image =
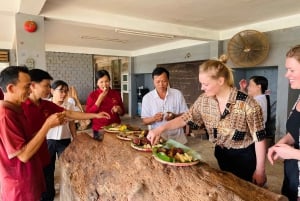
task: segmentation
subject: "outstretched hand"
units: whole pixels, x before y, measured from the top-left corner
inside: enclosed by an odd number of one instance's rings
[[[66,113],[64,110],[63,112],[57,113],[51,115],[47,118],[46,122],[49,126],[51,128],[61,125],[67,122],[66,117]]]
[[[109,114],[105,112],[101,112],[97,113],[97,118],[101,118],[110,119],[111,118]]]
[[[248,85],[247,80],[243,79],[242,78],[239,82],[240,90],[242,91],[246,91],[247,85]]]
[[[159,132],[156,132],[155,128],[154,130],[150,130],[147,136],[147,138],[151,143],[151,145],[154,145],[159,143],[160,136]]]

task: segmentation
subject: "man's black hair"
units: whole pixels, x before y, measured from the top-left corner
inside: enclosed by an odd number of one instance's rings
[[[168,80],[169,78],[169,71],[166,69],[162,67],[157,67],[153,70],[152,74],[152,78],[153,80],[154,76],[158,76],[164,73],[166,73]]]
[[[38,83],[44,80],[53,80],[53,79],[49,73],[43,70],[39,69],[33,69],[29,71],[30,77],[31,77],[31,81],[38,82]]]
[[[7,93],[6,89],[7,85],[12,84],[17,84],[20,72],[24,73],[29,74],[29,71],[27,67],[21,66],[9,66],[2,70],[0,74],[0,86],[3,92]]]

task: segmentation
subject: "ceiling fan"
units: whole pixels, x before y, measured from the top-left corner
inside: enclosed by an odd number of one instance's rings
[[[258,31],[254,30],[245,30],[235,34],[230,40],[227,49],[229,57],[235,65],[246,67],[254,66],[264,61],[266,58],[268,54],[269,50],[269,43],[267,38],[266,35]]]

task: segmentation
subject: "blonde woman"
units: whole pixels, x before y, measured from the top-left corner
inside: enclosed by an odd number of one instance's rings
[[[204,125],[209,135],[210,140],[215,143],[215,156],[218,162],[220,169],[226,171],[230,172],[243,179],[263,187],[266,181],[265,166],[266,149],[264,124],[262,111],[257,102],[246,94],[234,88],[234,81],[231,69],[225,65],[227,57],[221,57],[221,60],[209,60],[200,65],[199,72],[199,82],[204,93],[200,95],[188,112],[149,132],[148,137],[152,144],[157,143],[161,134],[167,130],[175,129],[184,126],[190,121],[200,126]]]
[[[276,143],[273,147],[269,148],[268,153],[268,158],[272,165],[278,158],[284,159],[284,179],[282,189],[282,194],[288,197],[290,201],[300,200],[300,178],[299,180],[300,164],[299,162],[300,158],[300,152],[299,148],[300,142],[299,138],[300,132],[299,133],[300,127],[299,121],[300,117],[300,95],[294,106],[286,123],[287,134]],[[286,61],[285,63],[287,71],[285,76],[289,81],[291,89],[300,89],[300,45],[297,45],[289,50],[286,55]]]

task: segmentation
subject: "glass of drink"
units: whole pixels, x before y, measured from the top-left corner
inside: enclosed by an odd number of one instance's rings
[[[101,130],[93,130],[93,138],[98,141],[102,141],[104,137],[104,131],[105,133],[104,129],[99,129]]]

